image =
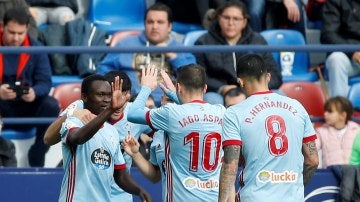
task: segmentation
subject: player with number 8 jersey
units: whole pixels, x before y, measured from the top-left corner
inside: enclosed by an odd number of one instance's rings
[[[206,91],[205,76],[205,72],[204,68],[198,65],[193,64],[179,68],[177,74],[177,84],[176,91],[180,104],[171,103],[156,109],[144,112],[143,107],[148,96],[157,85],[156,80],[157,70],[150,67],[143,71],[141,80],[142,88],[138,96],[129,110],[128,120],[132,122],[147,124],[155,129],[164,131],[165,143],[165,155],[166,185],[167,193],[164,200],[169,202],[176,201],[217,201],[219,186],[219,175],[221,166],[222,152],[221,146],[222,138],[221,132],[222,128],[223,115],[225,111],[225,107],[221,105],[212,105],[203,101],[203,96]],[[162,76],[167,73],[161,72]]]
[[[315,144],[316,134],[308,114],[304,108],[298,101],[273,92],[269,90],[267,85],[271,75],[267,73],[266,68],[261,56],[250,54],[250,55],[242,57],[237,70],[239,81],[243,86],[248,98],[244,101],[227,109],[224,117],[223,132],[224,163],[222,166],[220,181],[220,192],[219,201],[227,201],[227,194],[231,188],[230,184],[234,182],[235,176],[232,171],[237,168],[240,151],[241,148],[241,160],[245,160],[245,167],[240,178],[242,180],[239,197],[242,202],[263,201],[271,202],[286,201],[304,201],[304,183],[309,181],[317,167],[318,162],[318,158]]]

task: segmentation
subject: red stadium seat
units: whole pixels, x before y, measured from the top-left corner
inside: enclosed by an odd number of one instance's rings
[[[55,88],[52,95],[54,98],[58,100],[60,107],[62,111],[70,104],[75,101],[81,98],[81,83],[79,82],[74,82],[76,83],[71,83],[61,84],[55,87]]]
[[[324,108],[325,100],[326,102],[325,96],[320,86],[315,83],[311,82],[285,82],[287,83],[283,83],[280,89],[283,92],[289,97],[298,100],[304,107],[307,111],[311,118],[320,118],[324,116]]]

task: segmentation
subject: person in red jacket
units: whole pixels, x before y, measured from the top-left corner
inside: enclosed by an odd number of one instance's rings
[[[40,53],[32,54],[22,53],[20,54],[0,54],[0,112],[3,117],[57,117],[60,110],[57,100],[49,95],[51,87],[51,69],[47,53]],[[19,47],[40,46],[40,43],[30,37],[27,33],[29,28],[30,14],[25,8],[13,8],[6,11],[4,16],[3,23],[0,28],[0,45],[10,47]],[[44,124],[27,126],[9,125],[4,127],[19,129],[36,126],[36,139],[34,144],[30,149],[28,154],[30,166],[40,167],[44,166],[45,155],[49,147],[43,143],[43,136],[48,125]]]

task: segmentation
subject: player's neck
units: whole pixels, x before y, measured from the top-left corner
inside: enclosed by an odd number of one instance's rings
[[[181,100],[183,104],[185,103],[189,103],[195,100],[203,100],[203,95],[187,94],[184,95],[183,94]]]

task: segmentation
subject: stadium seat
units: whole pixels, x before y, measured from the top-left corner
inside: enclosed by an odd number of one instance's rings
[[[118,31],[131,30],[144,30],[144,20],[146,8],[146,0],[123,0],[119,1],[113,0],[90,0],[89,4],[88,13],[88,18],[90,22],[94,23],[96,27],[103,30],[108,32],[110,34],[114,33]]]
[[[309,72],[310,65],[309,52],[295,52],[293,64],[292,75],[283,76],[283,82],[298,81],[307,81],[311,82],[319,80],[316,72]],[[266,30],[259,33],[265,38],[265,39],[269,45],[287,45],[302,46],[307,45],[303,36],[300,32],[295,30],[281,29],[273,29],[271,30]],[[275,60],[281,69],[281,60],[280,56],[281,52],[273,52],[273,56]],[[284,51],[285,53],[290,51]]]
[[[36,128],[30,128],[25,130],[7,129],[3,129],[1,132],[1,136],[7,139],[12,141],[14,144],[16,152],[15,154],[17,161],[17,167],[27,167],[29,166],[28,159],[28,152],[32,144],[34,143],[36,134]]]
[[[52,77],[52,87],[56,87],[58,85],[68,83],[81,82],[82,80],[83,79],[79,76],[75,75],[55,75],[53,76]]]
[[[113,47],[120,41],[125,38],[129,36],[138,35],[142,32],[139,30],[127,30],[125,31],[119,31],[113,34],[110,42],[110,46]]]
[[[81,98],[81,83],[79,82],[73,82],[75,83],[71,83],[61,84],[55,87],[55,88],[52,95],[54,98],[58,100],[61,110],[62,111],[70,104],[75,101]]]
[[[198,30],[194,31],[191,31],[186,34],[185,33],[184,41],[185,42],[183,42],[185,46],[190,46],[194,45],[194,44],[198,38],[205,34],[206,32],[207,34],[207,30]]]
[[[348,97],[348,99],[352,102],[353,106],[355,109],[359,109],[360,111],[360,83],[356,83],[351,86],[347,97]]]
[[[189,32],[193,31],[202,30],[205,28],[201,26],[203,25],[198,24],[190,23],[177,22],[175,21],[174,20],[172,30],[180,34],[184,34],[184,35],[188,33]]]
[[[322,118],[324,115],[324,108],[325,100],[326,102],[325,96],[321,88],[318,84],[311,82],[285,82],[287,83],[283,83],[280,87],[280,90],[284,92],[288,97],[298,100],[304,107],[307,111],[310,117],[315,119],[318,118]]]

